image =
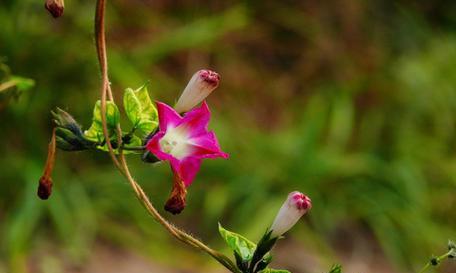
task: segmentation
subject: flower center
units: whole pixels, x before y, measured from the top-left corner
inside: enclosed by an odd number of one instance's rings
[[[171,155],[180,160],[186,157],[190,154],[190,150],[191,146],[189,144],[188,134],[184,127],[180,126],[175,128],[168,128],[166,133],[159,142],[161,150],[166,153]]]

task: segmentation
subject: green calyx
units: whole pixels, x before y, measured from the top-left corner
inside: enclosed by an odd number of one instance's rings
[[[269,252],[277,241],[277,238],[270,238],[271,233],[267,231],[257,245],[243,236],[231,231],[225,230],[219,223],[219,232],[221,236],[225,241],[229,248],[233,251],[237,266],[240,271],[244,273],[290,273],[286,270],[280,270],[268,268],[268,266],[272,260],[272,256]]]

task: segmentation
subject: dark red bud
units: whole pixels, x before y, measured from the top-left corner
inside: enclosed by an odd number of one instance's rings
[[[166,203],[164,209],[165,207],[165,210],[175,215],[178,214],[179,214],[184,210],[186,203],[185,198],[181,198],[180,196],[171,196]]]
[[[57,18],[63,15],[64,9],[64,0],[46,0],[45,4],[45,8],[49,11],[54,18]]]
[[[173,188],[170,196],[165,205],[165,210],[173,214],[177,214],[181,213],[184,209],[186,205],[186,196],[187,192],[184,184],[182,180],[176,175],[175,175],[174,179]]]
[[[47,200],[50,196],[52,192],[52,188],[53,184],[52,183],[52,179],[49,177],[42,176],[39,181],[39,184],[37,194],[39,198],[43,200]]]

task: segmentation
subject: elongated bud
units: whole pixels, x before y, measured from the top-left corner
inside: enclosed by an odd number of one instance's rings
[[[54,18],[57,18],[63,15],[64,9],[64,0],[46,0],[45,4],[45,8],[49,11]]]
[[[302,193],[295,191],[289,194],[287,199],[282,206],[279,211],[270,229],[272,231],[271,238],[278,237],[282,235],[294,226],[299,219],[311,208],[311,199]]]
[[[76,121],[70,114],[59,108],[58,107],[55,111],[51,111],[54,118],[54,122],[56,126],[56,143],[58,148],[65,151],[79,151],[89,149],[95,147],[97,143],[86,139],[79,124]]]
[[[212,91],[218,87],[220,80],[219,74],[213,71],[209,70],[200,70],[194,74],[185,88],[177,102],[174,108],[179,113],[187,112],[196,106],[204,100]]]
[[[55,111],[51,111],[51,113],[54,118],[54,123],[59,127],[65,128],[69,130],[75,134],[78,135],[82,136],[83,134],[81,127],[71,115],[65,111],[57,107]]]
[[[54,127],[52,135],[51,140],[48,147],[48,153],[45,167],[42,175],[39,181],[39,184],[37,194],[39,198],[45,200],[49,198],[52,192],[53,181],[52,180],[51,176],[54,165],[55,160],[56,140],[56,131]]]
[[[178,214],[182,212],[186,205],[186,196],[187,192],[184,184],[182,180],[183,179],[180,179],[178,175],[175,175],[174,178],[173,186],[171,194],[165,205],[165,210],[173,214]]]

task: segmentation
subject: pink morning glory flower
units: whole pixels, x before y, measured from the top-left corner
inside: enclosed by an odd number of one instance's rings
[[[161,102],[157,102],[157,107],[159,119],[159,130],[148,142],[146,146],[147,150],[154,154],[159,160],[169,161],[173,172],[175,176],[173,190],[172,194],[165,207],[169,211],[173,213],[179,213],[185,207],[185,196],[186,192],[185,188],[191,184],[200,168],[203,159],[208,158],[227,158],[228,154],[224,153],[221,149],[215,135],[212,131],[208,131],[208,125],[210,118],[210,111],[205,101],[201,106],[193,109],[182,116],[169,106]]]

